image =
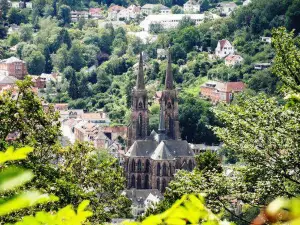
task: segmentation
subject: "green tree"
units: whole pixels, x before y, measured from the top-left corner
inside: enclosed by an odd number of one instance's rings
[[[70,78],[69,85],[68,93],[69,95],[72,99],[76,99],[80,96],[79,89],[78,90],[79,86],[77,77],[74,70],[73,73],[72,73]]]
[[[210,7],[209,0],[204,0],[201,5],[201,10],[202,12],[207,11]]]
[[[172,14],[183,14],[184,12],[183,8],[177,5],[173,5],[175,6],[172,6],[171,10]]]
[[[73,42],[72,46],[69,52],[69,62],[70,66],[71,66],[77,71],[79,71],[85,64],[83,56],[83,48],[81,44],[77,41]]]
[[[7,41],[10,46],[13,46],[19,43],[20,41],[20,35],[16,32],[13,33],[9,35]]]
[[[29,24],[25,24],[21,25],[21,27],[19,33],[20,31],[20,37],[22,41],[26,42],[31,40],[32,38],[33,33],[33,29],[31,25]]]
[[[186,95],[188,96],[181,96],[179,104],[179,119],[181,127],[181,137],[191,143],[208,143],[206,144],[219,143],[216,137],[213,133],[207,126],[212,125],[218,123],[214,116],[210,110],[210,104],[203,100],[197,99],[192,96]]]
[[[195,22],[188,16],[184,16],[179,22],[178,25],[178,29],[182,29],[190,26],[195,26]]]
[[[27,19],[20,9],[15,8],[11,8],[8,12],[8,22],[11,24],[16,24],[18,25],[22,23],[26,23],[27,21]]]
[[[29,56],[23,59],[26,61],[26,62],[29,74],[34,75],[39,75],[44,72],[46,61],[45,63],[45,58],[43,54],[39,51],[33,51],[30,56]]]
[[[0,0],[0,8],[2,12],[2,15],[1,15],[3,19],[5,19],[9,10],[9,4],[8,0]]]
[[[64,26],[70,24],[71,22],[71,8],[69,6],[65,5],[61,5],[59,8],[58,15],[58,19],[60,20],[60,24]]]

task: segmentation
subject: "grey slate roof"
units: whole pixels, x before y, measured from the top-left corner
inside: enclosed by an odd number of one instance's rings
[[[175,158],[170,152],[170,150],[169,150],[167,145],[166,145],[165,141],[161,141],[160,143],[155,150],[151,156],[151,159],[156,160],[174,160]]]
[[[0,74],[0,84],[12,84],[16,83],[17,79],[16,78],[12,76],[8,76]]]
[[[156,141],[150,140],[138,140],[133,143],[133,144],[125,155],[129,157],[149,157],[151,156],[153,152],[156,148],[158,144]]]
[[[127,190],[124,190],[122,194],[123,194],[129,198],[131,201],[132,199],[133,204],[139,203],[143,203],[147,198],[150,194],[156,196],[161,199],[163,198],[163,196],[159,190],[155,189],[131,189]]]
[[[173,160],[178,157],[193,157],[194,153],[187,141],[179,140],[164,140],[159,143],[157,141],[153,140],[137,140],[133,144],[125,155],[125,156],[130,157],[151,157],[151,159],[156,160]]]

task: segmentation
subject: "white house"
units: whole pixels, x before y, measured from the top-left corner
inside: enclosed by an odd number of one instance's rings
[[[239,55],[230,55],[226,57],[225,60],[225,65],[228,66],[232,66],[237,65],[242,63],[244,59]]]
[[[272,40],[271,39],[273,38],[269,37],[261,37],[261,41],[267,43],[271,44]]]
[[[215,50],[215,55],[219,58],[223,58],[229,55],[235,54],[234,53],[235,51],[233,45],[231,45],[231,44],[228,40],[222,39],[224,40],[220,40],[219,39],[218,44]]]
[[[108,15],[107,19],[110,20],[117,20],[118,16],[117,16],[120,11],[126,8],[124,8],[124,7],[116,5],[112,5],[114,6],[110,6],[108,9]]]
[[[125,8],[120,11],[119,12],[117,15],[117,20],[128,20],[136,18],[139,14],[140,14],[141,10],[139,6],[131,5],[127,8]]]
[[[87,11],[71,11],[71,20],[72,22],[76,22],[81,18],[83,18],[87,20],[89,17],[89,12]]]
[[[145,20],[140,23],[140,27],[145,31],[149,31],[150,29],[151,24],[161,24],[164,29],[169,29],[176,28],[181,20],[185,17],[190,17],[195,23],[197,25],[201,23],[207,18],[218,19],[219,17],[218,15],[214,14],[209,15],[203,14],[171,14],[169,15],[150,15],[145,18]]]
[[[188,12],[199,13],[200,11],[200,3],[196,0],[188,0],[183,6],[184,12]]]
[[[124,190],[121,194],[126,196],[127,197],[132,201],[132,205],[131,208],[133,217],[135,218],[138,216],[143,214],[146,210],[148,208],[157,203],[164,198],[163,197],[163,196],[159,190],[155,189],[131,189],[127,190]]]
[[[236,3],[232,2],[222,2],[217,5],[217,9],[219,9],[221,15],[228,16],[234,11],[237,7]]]
[[[141,9],[142,13],[147,14],[145,15],[149,15],[153,14],[153,10],[156,10],[156,8],[159,12],[159,14],[171,14],[171,9],[161,4],[145,4]]]
[[[245,6],[249,5],[252,1],[253,0],[246,0],[243,2],[243,6]]]

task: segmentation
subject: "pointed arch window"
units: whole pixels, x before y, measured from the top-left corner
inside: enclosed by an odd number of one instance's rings
[[[163,163],[163,169],[162,167],[163,171],[163,176],[167,176],[167,167],[166,163]]]
[[[137,123],[138,126],[137,127],[138,131],[137,129],[138,137],[142,137],[142,133],[143,125],[142,127],[143,121],[141,112],[138,117],[138,125]]]
[[[135,160],[133,159],[131,163],[131,172],[135,172]]]
[[[133,174],[131,177],[131,188],[135,188],[135,176]]]
[[[149,189],[149,177],[147,174],[145,177],[144,185],[144,189]]]
[[[172,176],[173,172],[172,174],[172,164],[170,162],[169,165],[170,176]]]
[[[174,125],[173,120],[170,115],[168,119],[169,127],[169,136],[172,138],[174,138]]]
[[[166,180],[164,179],[163,178],[161,190],[163,192],[165,192],[166,186]]]
[[[138,107],[140,109],[144,108],[143,107],[143,103],[140,101],[139,100]]]
[[[150,161],[148,159],[146,160],[145,171],[146,173],[150,172]]]
[[[160,176],[161,166],[159,162],[157,165],[157,176]]]
[[[138,172],[141,172],[142,170],[142,165],[141,160],[138,160],[137,169]]]
[[[160,178],[157,178],[157,184],[156,185],[158,190],[160,190]]]
[[[192,160],[189,160],[188,167],[190,172],[191,171],[193,170],[193,164]]]
[[[137,180],[137,189],[142,189],[142,182],[141,177],[142,176],[138,175]]]

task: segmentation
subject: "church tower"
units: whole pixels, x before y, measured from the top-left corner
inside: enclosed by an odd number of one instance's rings
[[[165,110],[164,111],[165,123],[165,129],[166,135],[170,138],[174,140],[178,140],[181,139],[180,134],[179,128],[178,109],[178,94],[173,84],[173,77],[172,66],[170,49],[169,49],[167,58],[168,62],[167,66],[165,82],[165,90],[162,91],[162,95],[160,99],[161,109]]]
[[[138,69],[138,73],[136,82],[136,86],[133,88],[132,93],[131,116],[131,124],[129,125],[128,132],[128,141],[127,146],[128,148],[133,144],[135,140],[144,140],[148,135],[149,114],[148,107],[148,100],[147,91],[145,88],[142,53],[140,53],[139,65]]]

